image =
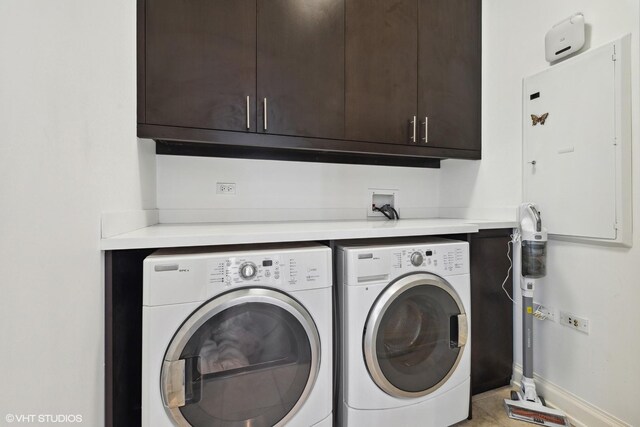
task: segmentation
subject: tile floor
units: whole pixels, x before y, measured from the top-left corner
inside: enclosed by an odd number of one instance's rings
[[[472,409],[473,419],[464,421],[456,424],[452,427],[506,427],[515,426],[530,427],[535,425],[533,424],[511,419],[507,416],[503,402],[505,398],[509,398],[511,387],[505,387],[474,396],[472,399]]]

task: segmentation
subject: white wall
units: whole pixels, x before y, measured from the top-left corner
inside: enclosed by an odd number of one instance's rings
[[[101,212],[155,208],[155,170],[154,147],[136,140],[135,106],[135,2],[127,0],[94,1],[78,0],[0,1],[0,349],[0,425],[5,425],[6,414],[80,414],[87,426],[102,426],[104,417],[104,292],[103,260],[99,248]]]
[[[368,188],[398,189],[396,205],[402,218],[438,217],[439,183],[439,169],[433,169],[314,163],[187,157],[177,156],[158,156],[157,171],[158,192],[157,196],[161,222],[294,220],[365,219],[370,201]],[[216,182],[236,182],[237,195],[216,195]]]
[[[531,2],[507,0],[483,1],[483,160],[470,168],[467,162],[445,161],[441,173],[441,206],[454,213],[472,212],[478,216],[504,206],[515,206],[521,202],[522,78],[550,66],[544,61],[544,35],[551,26],[575,12],[582,11],[591,27],[591,46],[595,47],[629,32],[633,33],[633,116],[634,210],[636,229],[640,223],[640,150],[638,146],[640,131],[638,89],[640,78],[638,65],[639,5],[638,0],[566,0],[561,2],[550,0]],[[633,250],[554,241],[549,244],[547,277],[540,286],[536,300],[554,308],[566,310],[591,319],[591,334],[584,335],[556,323],[536,322],[535,372],[546,380],[598,408],[631,425],[640,425],[640,406],[637,402],[637,385],[640,378],[640,366],[637,361],[640,350],[640,313],[637,309],[640,293],[640,234],[635,231]],[[516,362],[521,364],[521,351],[517,347]]]
[[[104,397],[103,262],[98,248],[101,212],[156,208],[153,146],[135,139],[135,1],[25,0],[0,2],[0,204],[0,342],[3,346],[0,367],[0,420],[8,413],[82,414],[86,425],[102,425]],[[179,164],[182,158],[158,159],[158,207],[169,210],[186,207],[204,211],[230,205],[239,212],[255,211],[258,205],[273,209],[325,205],[345,213],[360,209],[362,193],[369,185],[400,188],[401,203],[417,212],[429,212],[440,204],[449,213],[489,217],[521,202],[521,78],[545,68],[542,39],[548,27],[579,9],[592,25],[593,46],[629,31],[634,32],[634,109],[638,112],[638,0],[542,0],[535,2],[492,0],[484,2],[483,161],[477,162],[447,160],[440,171],[341,165],[291,164],[208,159]],[[593,323],[589,337],[554,324],[538,324],[537,372],[545,378],[632,425],[640,425],[640,412],[634,389],[640,377],[636,354],[640,353],[638,302],[640,298],[640,241],[637,231],[631,251],[552,241],[549,250],[549,275],[540,292],[540,302],[588,317]],[[193,183],[202,173],[208,186],[219,180],[238,182],[236,202],[221,202],[209,187],[198,190],[202,198],[181,200],[175,185]],[[284,198],[277,185],[294,185],[295,198]],[[637,166],[634,171],[634,197],[640,201],[640,176]],[[640,224],[640,207],[635,203],[635,224]],[[640,148],[633,152],[635,166],[640,164]],[[634,114],[634,130],[639,129],[638,114]],[[167,182],[172,177],[185,181]],[[637,149],[638,131],[633,138]]]

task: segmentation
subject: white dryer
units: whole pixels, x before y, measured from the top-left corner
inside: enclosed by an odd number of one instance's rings
[[[159,250],[144,260],[143,300],[142,427],[189,426],[200,427],[281,426],[332,426],[332,265],[330,248],[315,244],[292,245],[193,249]]]
[[[468,417],[470,390],[470,287],[468,243],[435,238],[425,238],[420,241],[395,241],[343,242],[338,244],[337,261],[341,332],[341,383],[337,418],[341,426],[365,427],[410,426],[443,427],[458,422]]]

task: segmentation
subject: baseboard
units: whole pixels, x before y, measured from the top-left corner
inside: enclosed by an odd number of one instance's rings
[[[121,234],[133,231],[142,228],[157,224],[159,221],[159,212],[156,208],[151,210],[145,210],[118,212],[103,213],[101,220],[101,236],[103,239],[112,237]]]
[[[567,415],[572,425],[578,427],[631,427],[630,425],[573,394],[534,373],[534,378],[537,393],[544,397],[548,406],[563,410]],[[517,387],[521,387],[520,381],[522,376],[522,367],[516,363],[513,368],[512,386]]]

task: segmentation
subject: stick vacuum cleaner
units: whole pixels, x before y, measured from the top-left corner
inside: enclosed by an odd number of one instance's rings
[[[542,223],[540,213],[536,205],[529,203],[520,205],[520,244],[521,263],[515,263],[514,277],[520,277],[520,286],[522,293],[522,324],[523,374],[520,391],[511,391],[511,399],[505,399],[504,403],[509,417],[515,419],[551,427],[571,426],[564,412],[546,406],[544,399],[538,396],[533,378],[533,296],[537,280],[546,275],[546,254],[547,232]],[[514,240],[514,255],[518,255],[515,246],[518,242]]]

